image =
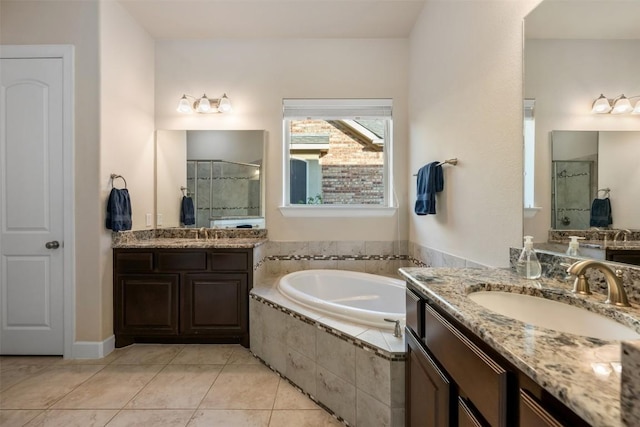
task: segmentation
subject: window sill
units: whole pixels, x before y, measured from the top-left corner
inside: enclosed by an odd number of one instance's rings
[[[395,207],[380,207],[358,206],[280,206],[279,209],[284,217],[316,217],[320,218],[339,217],[392,217],[398,209]]]
[[[525,219],[532,218],[541,210],[542,210],[542,207],[524,207],[524,210],[523,215]]]

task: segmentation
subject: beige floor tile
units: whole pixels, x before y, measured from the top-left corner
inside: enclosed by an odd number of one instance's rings
[[[255,357],[253,355],[247,348],[242,347],[238,347],[233,350],[233,352],[227,362],[227,364],[251,364],[258,365],[262,363]]]
[[[104,427],[116,414],[118,410],[46,410],[26,425],[25,427]]]
[[[106,426],[111,427],[185,427],[190,420],[194,410],[122,410]]]
[[[0,356],[0,369],[12,365],[52,365],[60,363],[63,360],[61,356]]]
[[[223,365],[167,365],[156,377],[143,388],[127,406],[128,409],[178,409],[197,408],[222,369]]]
[[[111,363],[115,365],[140,364],[167,364],[184,348],[183,344],[168,345],[152,344],[134,344],[118,351],[117,358]]]
[[[106,365],[111,363],[118,358],[123,354],[119,349],[116,349],[103,358],[93,359],[64,359],[58,363],[63,365],[78,364],[99,364]]]
[[[47,365],[12,365],[0,368],[0,391],[3,391],[23,380],[24,380],[45,369],[47,369]]]
[[[321,408],[305,395],[290,384],[285,380],[281,380],[279,384],[274,405],[274,409],[319,409]]]
[[[163,365],[108,365],[104,369],[67,395],[54,406],[55,409],[121,409],[162,369]]]
[[[46,409],[98,372],[103,369],[104,365],[79,365],[57,366],[49,367],[22,381],[10,388],[0,393],[0,408],[7,409]]]
[[[43,411],[39,410],[0,410],[0,426],[5,427],[21,427],[23,426]]]
[[[207,364],[222,365],[226,364],[234,350],[236,346],[228,345],[202,344],[186,345],[176,357],[171,362],[171,364]]]
[[[187,427],[268,427],[271,412],[268,410],[197,410]]]
[[[342,426],[344,425],[321,408],[317,410],[273,410],[269,426],[270,427],[323,427]]]
[[[217,409],[272,409],[278,385],[280,378],[273,372],[261,365],[227,365],[222,371],[201,404],[200,408]]]

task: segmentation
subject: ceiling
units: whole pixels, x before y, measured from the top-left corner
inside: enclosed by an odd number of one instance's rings
[[[640,39],[640,0],[545,0],[525,18],[525,36],[529,39],[541,38],[546,39]]]
[[[129,13],[156,39],[264,38],[404,38],[408,37],[426,0],[118,0]]]

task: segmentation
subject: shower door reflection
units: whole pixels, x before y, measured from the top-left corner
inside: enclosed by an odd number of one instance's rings
[[[553,165],[552,228],[560,230],[567,229],[589,229],[591,204],[596,192],[593,176],[594,166],[594,161],[552,161]]]

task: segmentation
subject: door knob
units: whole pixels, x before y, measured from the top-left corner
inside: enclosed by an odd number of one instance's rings
[[[60,247],[60,245],[58,241],[50,241],[45,244],[45,247],[48,249],[56,249]]]

